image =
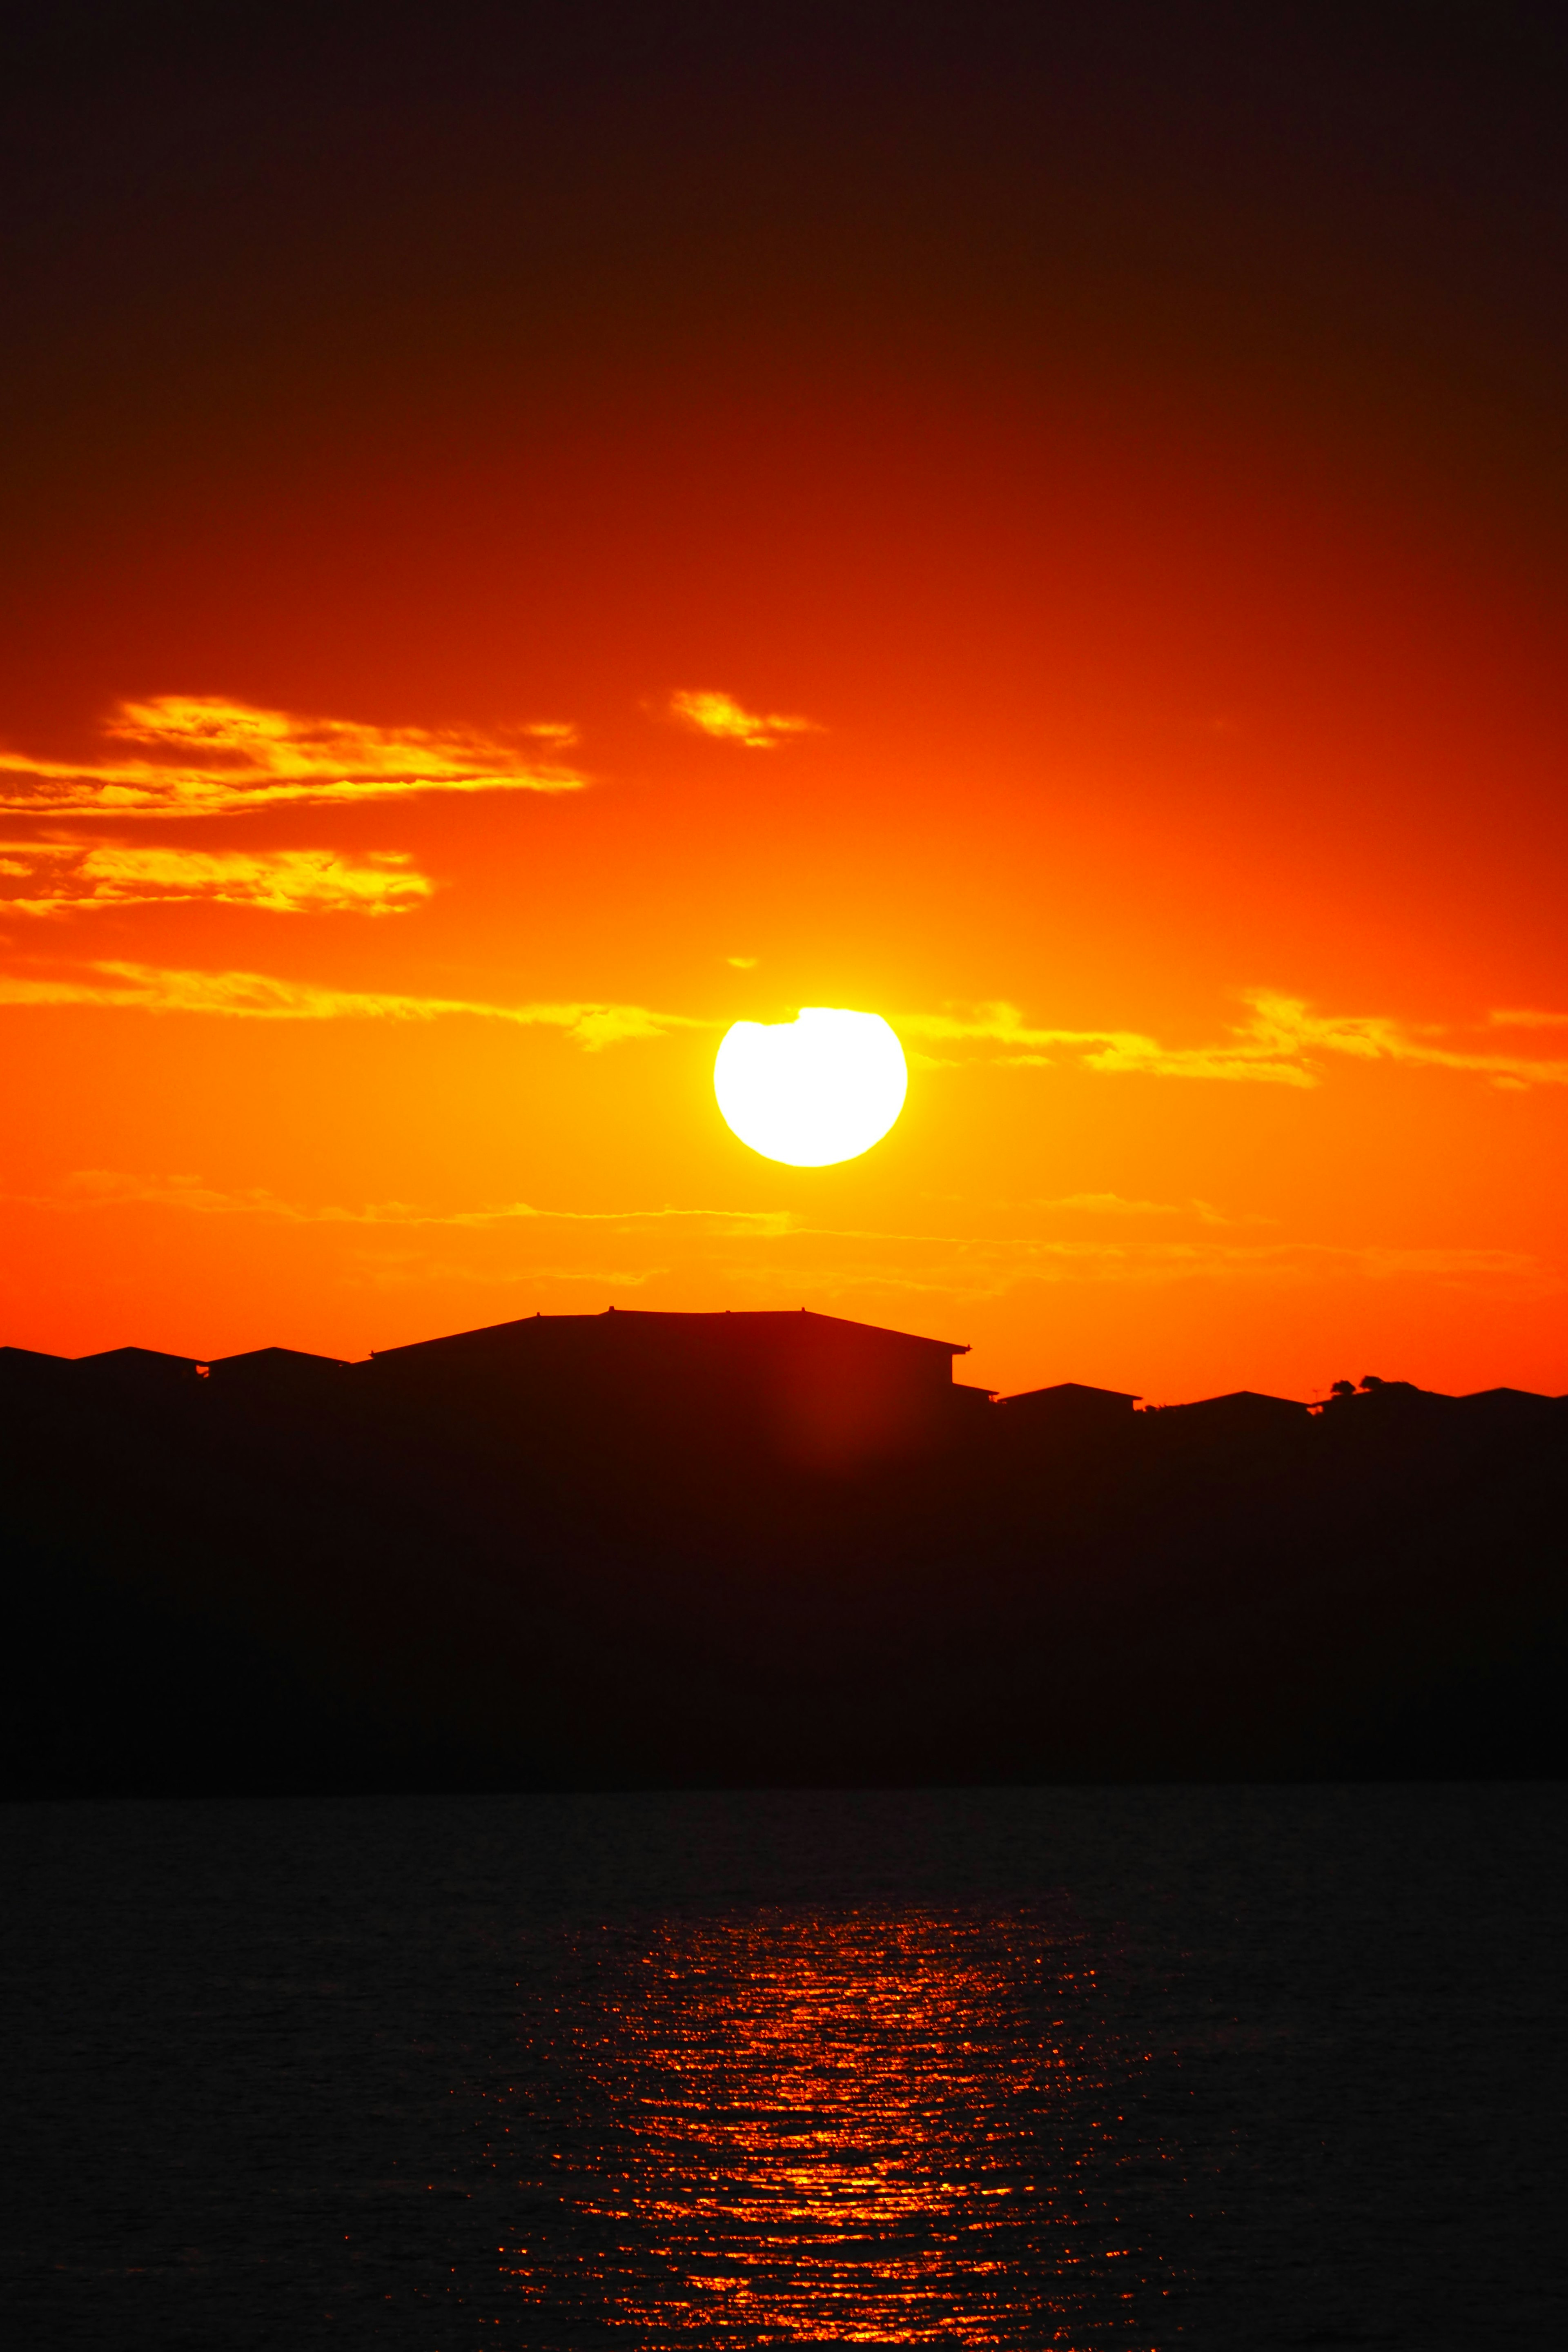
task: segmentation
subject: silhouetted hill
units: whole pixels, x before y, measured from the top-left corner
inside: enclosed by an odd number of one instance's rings
[[[1000,1402],[951,1381],[954,1347],[816,1316],[539,1318],[346,1364],[275,1349],[207,1364],[128,1348],[74,1361],[0,1349],[6,1682],[0,1785],[14,1793],[1305,1776],[1522,1776],[1563,1771],[1568,1402],[1502,1389],[1457,1400],[1384,1381],[1336,1395],[1323,1410],[1247,1392],[1158,1411],[1073,1384]]]

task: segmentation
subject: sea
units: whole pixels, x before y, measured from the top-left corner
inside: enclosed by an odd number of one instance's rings
[[[249,2347],[1409,2347],[1412,2352],[1527,2352],[1568,2343],[1565,1787],[1539,1784],[764,1792],[16,1804],[3,1809],[4,2340],[29,2352],[249,2352]]]

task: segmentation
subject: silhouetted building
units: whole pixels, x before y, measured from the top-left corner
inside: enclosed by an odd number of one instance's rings
[[[805,1310],[748,1310],[708,1314],[611,1309],[599,1316],[536,1317],[376,1352],[355,1376],[406,1387],[504,1396],[520,1408],[557,1413],[564,1404],[590,1407],[653,1426],[698,1420],[760,1431],[789,1456],[831,1463],[894,1451],[940,1433],[978,1391],[954,1391],[952,1360],[968,1348]]]
[[[1215,1397],[1157,1408],[1161,1418],[1168,1423],[1172,1416],[1181,1416],[1192,1424],[1246,1433],[1307,1422],[1310,1410],[1305,1402],[1284,1399],[1262,1392],[1241,1391]]]
[[[952,1402],[963,1413],[966,1423],[973,1423],[988,1415],[996,1400],[998,1391],[973,1384],[953,1382],[951,1391]]]
[[[26,1376],[37,1370],[67,1366],[70,1359],[8,1345],[0,1345],[0,1372]]]
[[[129,1345],[73,1360],[73,1371],[77,1377],[141,1390],[163,1388],[193,1381],[198,1377],[197,1360]]]
[[[344,1360],[274,1346],[210,1360],[207,1377],[223,1391],[257,1396],[290,1395],[317,1390],[322,1382],[340,1379],[349,1367]]]
[[[1346,1382],[1337,1382],[1321,1411],[1339,1423],[1352,1412],[1361,1425],[1374,1417],[1380,1422],[1409,1420],[1414,1415],[1430,1416],[1451,1413],[1459,1401],[1443,1392],[1427,1391],[1410,1381],[1365,1376],[1354,1390]]]
[[[279,1348],[208,1360],[123,1348],[77,1361],[0,1349],[0,1622],[10,1668],[0,1721],[0,1794],[210,1794],[339,1790],[1041,1782],[1054,1779],[1555,1776],[1568,1764],[1563,1692],[1568,1675],[1568,1403],[1502,1389],[1456,1400],[1393,1381],[1347,1383],[1321,1411],[1250,1391],[1142,1412],[1133,1395],[1068,1382],[1002,1401],[952,1381],[957,1345],[812,1313],[537,1317],[388,1351],[358,1365]]]
[[[1568,1398],[1557,1398],[1502,1386],[1468,1394],[1454,1400],[1470,1417],[1484,1416],[1490,1422],[1544,1424],[1554,1419],[1567,1418]]]
[[[1124,1428],[1131,1422],[1138,1396],[1072,1382],[1065,1382],[998,1399],[997,1408],[1008,1425],[1069,1433],[1095,1433]]]

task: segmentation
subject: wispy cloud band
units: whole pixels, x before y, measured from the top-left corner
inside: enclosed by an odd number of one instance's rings
[[[118,703],[100,731],[110,743],[131,747],[117,755],[79,762],[51,761],[0,749],[0,811],[45,817],[95,815],[181,817],[226,814],[283,805],[355,803],[431,793],[565,792],[581,789],[585,779],[551,756],[573,740],[574,730],[559,724],[531,725],[500,736],[471,728],[378,727],[356,721],[261,709],[220,697],[166,696]]]
[[[594,1210],[556,1209],[520,1201],[462,1207],[390,1199],[354,1204],[290,1201],[261,1187],[228,1188],[197,1176],[80,1169],[47,1193],[10,1196],[14,1205],[56,1213],[137,1209],[350,1228],[391,1238],[399,1230],[498,1234],[523,1231],[643,1235],[667,1252],[682,1232],[700,1245],[713,1240],[759,1244],[757,1255],[726,1261],[730,1273],[758,1294],[835,1298],[904,1294],[975,1304],[1031,1286],[1236,1284],[1293,1287],[1305,1284],[1416,1282],[1491,1297],[1561,1297],[1568,1288],[1568,1272],[1528,1250],[1462,1243],[1403,1244],[1195,1233],[1184,1237],[1090,1238],[1039,1227],[999,1233],[849,1228],[816,1224],[795,1212],[667,1204]],[[574,1280],[600,1277],[588,1266],[530,1266],[533,1276]],[[644,1265],[618,1270],[616,1282],[641,1283],[667,1267]],[[1044,1212],[1077,1204],[1039,1203]]]
[[[676,691],[670,698],[670,712],[677,719],[716,740],[734,742],[752,749],[773,749],[792,736],[822,731],[816,722],[800,715],[751,713],[725,692],[713,689]]]
[[[1411,1024],[1383,1015],[1321,1015],[1303,1000],[1258,990],[1243,997],[1251,1013],[1217,1044],[1173,1047],[1142,1033],[1111,1028],[1085,1030],[1030,1025],[1016,1006],[1004,1001],[897,1017],[894,1024],[902,1035],[941,1045],[993,1050],[991,1057],[1013,1066],[1075,1066],[1100,1074],[1316,1087],[1321,1081],[1321,1061],[1327,1056],[1480,1076],[1504,1090],[1568,1084],[1568,1060],[1498,1051],[1491,1044],[1466,1044],[1438,1026]],[[1488,1030],[1555,1026],[1568,1015],[1510,1013],[1491,1014]]]
[[[1139,1032],[1036,1026],[1006,1002],[895,1017],[901,1036],[952,1045],[1003,1066],[1079,1068],[1091,1074],[1317,1087],[1329,1057],[1480,1077],[1505,1090],[1568,1086],[1568,1060],[1502,1051],[1437,1028],[1405,1024],[1385,1015],[1319,1015],[1300,999],[1260,991],[1247,997],[1252,1015],[1213,1045],[1169,1046]],[[340,989],[247,971],[203,971],[119,961],[99,961],[55,972],[0,971],[0,1005],[92,1007],[279,1021],[374,1020],[415,1023],[461,1017],[563,1030],[590,1050],[622,1042],[723,1027],[720,1019],[600,1000],[504,1004],[479,999]],[[1561,1024],[1568,1016],[1511,1013],[1492,1015],[1483,1033],[1489,1038],[1503,1025],[1539,1029]],[[385,870],[391,886],[424,884],[391,861]]]
[[[321,1022],[356,1019],[422,1024],[455,1016],[562,1030],[591,1052],[618,1043],[716,1025],[694,1017],[624,1003],[598,1002],[500,1003],[387,992],[346,991],[253,972],[186,971],[105,960],[65,976],[0,973],[0,1004],[17,1006],[78,1006],[274,1021]]]
[[[248,907],[270,912],[353,912],[375,916],[406,911],[430,897],[434,886],[405,852],[374,852],[357,859],[330,849],[214,853],[185,848],[129,846],[119,843],[0,842],[0,908],[14,914],[49,916],[129,905],[204,903]]]
[[[797,1221],[788,1210],[749,1210],[672,1205],[594,1210],[559,1209],[517,1201],[465,1208],[445,1208],[393,1199],[355,1205],[293,1202],[259,1186],[236,1189],[212,1184],[195,1174],[141,1174],[117,1170],[87,1169],[71,1171],[54,1193],[29,1197],[29,1205],[62,1209],[132,1206],[174,1209],[205,1215],[253,1215],[301,1224],[327,1223],[393,1227],[441,1226],[477,1231],[519,1224],[634,1228],[681,1225],[731,1238],[775,1238],[791,1232]]]

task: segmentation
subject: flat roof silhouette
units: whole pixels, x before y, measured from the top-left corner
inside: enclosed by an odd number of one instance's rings
[[[195,1379],[200,1359],[127,1345],[72,1360],[76,1371],[139,1385]]]
[[[345,1360],[274,1345],[208,1360],[208,1378],[224,1384],[273,1385],[344,1371],[349,1368]]]
[[[1000,1406],[1010,1411],[1021,1410],[1032,1418],[1037,1413],[1047,1415],[1131,1412],[1139,1400],[1138,1393],[1116,1391],[1070,1381],[1000,1398]]]
[[[786,1455],[827,1464],[905,1450],[947,1426],[954,1412],[975,1402],[952,1384],[952,1359],[967,1351],[963,1344],[910,1334],[802,1309],[689,1313],[611,1308],[597,1316],[536,1316],[374,1353],[352,1377],[459,1410],[605,1412],[644,1431],[684,1432],[695,1423],[760,1431]]]
[[[700,1312],[610,1308],[598,1315],[534,1316],[371,1352],[376,1364],[446,1350],[501,1351],[548,1347],[558,1339],[619,1347],[655,1344],[660,1340],[699,1339],[738,1349],[772,1346],[792,1349],[818,1342],[837,1342],[896,1352],[919,1351],[947,1361],[969,1351],[968,1344],[931,1339],[806,1310],[763,1309]]]
[[[1243,1390],[1212,1397],[1175,1403],[1158,1409],[1164,1413],[1208,1414],[1217,1418],[1258,1420],[1308,1415],[1310,1408],[1304,1401],[1282,1398],[1268,1393]]]

